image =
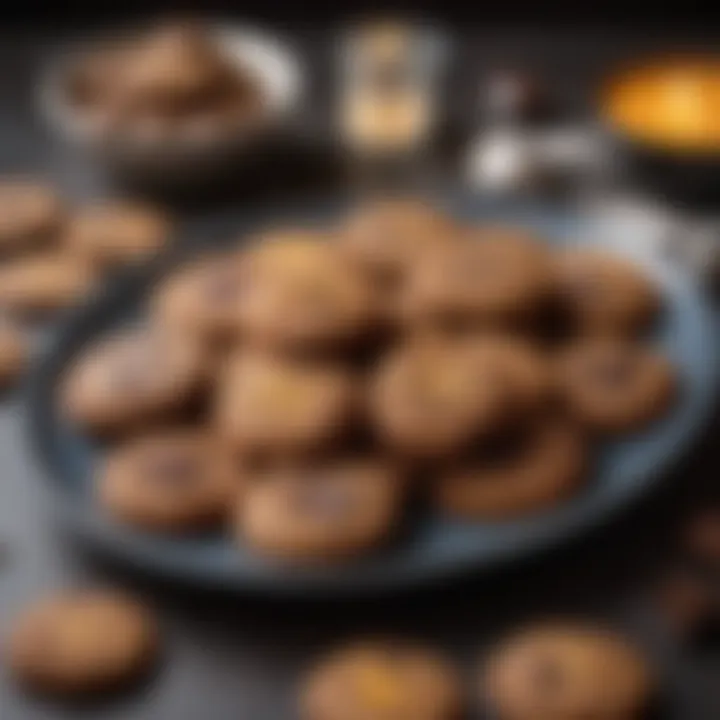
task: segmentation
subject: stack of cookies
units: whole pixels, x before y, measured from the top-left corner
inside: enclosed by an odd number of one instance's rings
[[[158,250],[170,237],[171,223],[163,214],[142,204],[119,201],[105,201],[78,208],[70,208],[52,188],[40,182],[20,179],[0,180],[0,384],[7,386],[17,378],[25,366],[30,350],[24,326],[26,320],[47,316],[72,304],[90,290],[105,273],[123,264],[146,259]]]
[[[491,226],[468,226],[417,200],[392,200],[359,209],[333,227],[274,230],[244,241],[237,249],[201,258],[164,278],[151,297],[147,323],[101,340],[69,369],[62,397],[65,414],[79,427],[114,443],[97,473],[97,499],[114,519],[145,530],[180,534],[229,527],[239,541],[266,555],[300,562],[348,559],[390,540],[412,500],[422,496],[433,511],[470,521],[495,521],[545,511],[576,493],[588,475],[594,440],[636,430],[666,412],[677,384],[671,362],[640,340],[660,309],[658,290],[636,267],[596,249],[554,249],[525,229]]]

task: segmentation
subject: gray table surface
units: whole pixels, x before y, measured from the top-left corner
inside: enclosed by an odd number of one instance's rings
[[[26,697],[0,675],[0,719],[5,720],[50,720],[80,717],[150,720],[282,720],[293,717],[293,688],[303,668],[319,652],[346,638],[367,632],[405,636],[437,644],[470,671],[479,655],[508,627],[525,620],[557,614],[609,618],[627,628],[649,646],[666,676],[666,699],[661,716],[673,720],[709,720],[720,717],[720,653],[676,647],[653,618],[644,599],[654,575],[667,560],[673,529],[686,508],[701,503],[712,491],[720,454],[711,432],[661,489],[612,523],[548,555],[504,571],[407,594],[340,602],[281,602],[259,597],[210,595],[134,575],[88,553],[54,523],[52,509],[26,441],[21,390],[0,403],[0,624],[7,631],[16,612],[34,599],[62,587],[117,585],[135,590],[157,608],[166,638],[166,659],[153,682],[128,697],[85,707],[59,705]],[[72,197],[105,193],[102,179],[85,162],[47,137],[34,114],[30,91],[38,64],[48,53],[48,36],[18,33],[0,37],[0,171],[41,171],[58,181]],[[515,33],[482,37],[462,50],[477,68],[518,58],[564,80],[561,91],[577,109],[583,106],[582,94],[608,62],[660,42],[658,38],[615,37],[613,43],[598,33],[579,38],[571,34],[554,36]],[[319,39],[305,46],[317,59]],[[470,85],[457,94],[471,97]]]

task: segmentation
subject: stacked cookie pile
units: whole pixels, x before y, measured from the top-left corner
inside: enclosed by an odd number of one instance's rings
[[[476,521],[512,518],[548,509],[576,492],[588,476],[593,439],[637,429],[665,412],[677,385],[670,361],[638,339],[660,310],[654,284],[632,265],[594,249],[554,249],[525,230],[487,226],[466,226],[421,202],[395,200],[360,209],[332,228],[270,231],[232,251],[199,259],[165,278],[150,299],[148,323],[104,339],[81,356],[65,378],[63,410],[79,428],[115,441],[96,477],[98,500],[115,519],[146,530],[181,533],[230,525],[240,541],[269,556],[304,561],[343,559],[374,548],[392,536],[412,498],[423,495],[437,512]]]
[[[171,223],[161,212],[142,204],[119,201],[104,201],[73,209],[59,197],[51,187],[35,181],[9,179],[0,181],[0,309],[0,384],[7,387],[24,369],[31,348],[24,327],[27,321],[45,317],[74,303],[94,286],[103,275],[123,264],[146,259],[163,245],[170,236]]]

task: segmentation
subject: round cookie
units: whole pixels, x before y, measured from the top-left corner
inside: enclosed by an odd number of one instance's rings
[[[555,282],[562,310],[572,329],[582,334],[629,335],[642,330],[653,320],[660,306],[659,292],[650,279],[628,261],[596,249],[580,249],[564,250],[555,257]]]
[[[239,335],[239,309],[244,299],[246,287],[252,279],[238,254],[224,254],[199,260],[176,272],[162,282],[152,301],[152,314],[162,324],[190,332],[209,341],[231,339]]]
[[[23,331],[8,318],[0,317],[0,388],[6,388],[14,382],[23,372],[29,359],[30,349],[29,339]]]
[[[370,415],[380,439],[394,450],[418,458],[442,457],[462,448],[478,437],[494,430],[507,413],[507,394],[505,388],[492,377],[489,382],[468,345],[423,338],[400,347],[381,360],[369,390]]]
[[[71,306],[91,290],[98,277],[87,264],[70,254],[52,251],[16,259],[0,268],[0,305],[13,313],[25,316],[42,316]]]
[[[425,649],[403,642],[376,641],[356,644],[334,653],[319,665],[307,678],[301,690],[300,703],[302,717],[306,720],[438,720],[455,720],[462,716],[464,701],[459,679],[455,671],[444,659]]]
[[[419,257],[409,276],[403,299],[403,313],[410,319],[465,323],[488,322],[517,322],[533,317],[550,296],[552,273],[548,250],[540,241],[526,231],[509,228],[480,227],[465,231],[461,237]]]
[[[424,202],[412,198],[378,201],[351,214],[341,230],[342,241],[350,256],[368,270],[374,278],[382,284],[394,284],[404,276],[419,254],[430,248],[443,245],[458,232],[450,218]]]
[[[51,188],[41,183],[19,180],[0,180],[0,253],[4,254],[32,250],[56,240],[65,217],[65,209],[61,200]]]
[[[313,465],[293,464],[259,472],[246,477],[246,492],[238,507],[236,522],[240,538],[262,554],[291,561],[316,562],[339,560],[354,556],[376,546],[390,534],[398,518],[403,483],[394,467],[379,461],[365,460],[336,460]]]
[[[519,516],[551,507],[575,491],[582,481],[587,464],[587,450],[584,440],[576,428],[566,421],[553,418],[543,418],[522,432],[488,442],[470,458],[466,459],[437,478],[435,485],[435,500],[443,511],[454,516],[476,519],[502,519]]]
[[[590,429],[605,432],[617,432],[637,429],[664,414],[674,398],[677,384],[673,366],[668,359],[647,348],[608,338],[595,338],[579,342],[564,352],[558,360],[557,375],[561,395],[573,415]]]
[[[92,591],[59,596],[33,606],[17,621],[7,647],[9,667],[20,682],[37,691],[63,695],[80,695],[118,689],[148,671],[158,655],[159,639],[155,621],[142,605],[123,596],[103,591]]]
[[[100,502],[109,513],[125,523],[148,530],[163,530],[180,533],[207,529],[220,522],[227,513],[232,499],[240,492],[239,474],[229,455],[219,442],[203,432],[191,430],[165,431],[140,438],[111,451],[100,473],[97,489]]]
[[[230,359],[217,393],[216,416],[217,427],[223,437],[244,453],[293,452],[316,449],[332,443],[349,428],[357,410],[357,394],[351,376],[338,367],[326,364],[313,364],[248,353],[238,355]]]
[[[168,240],[173,228],[168,217],[158,210],[142,204],[115,200],[91,204],[79,210],[70,218],[62,238],[67,247],[92,266],[104,270],[128,263],[144,260],[158,252]]]
[[[500,720],[587,720],[591,718],[637,718],[648,703],[652,686],[651,673],[639,652],[621,637],[590,626],[576,625],[547,625],[526,630],[507,640],[496,649],[483,669],[481,677],[482,694]]]
[[[377,330],[379,316],[371,284],[364,274],[347,259],[331,239],[317,232],[305,231],[287,231],[269,235],[249,251],[243,262],[247,262],[247,273],[253,282],[247,285],[240,309],[240,323],[249,340],[257,345],[313,351],[342,348],[366,339]]]
[[[102,340],[87,350],[68,371],[61,398],[64,413],[73,421],[90,430],[101,433],[134,430],[186,409],[205,387],[210,373],[209,359],[203,347],[190,339],[158,330],[142,328],[121,332]]]

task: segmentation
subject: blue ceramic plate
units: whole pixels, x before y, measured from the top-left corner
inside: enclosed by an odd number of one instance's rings
[[[672,414],[643,433],[602,447],[591,480],[579,494],[556,508],[525,519],[490,523],[462,523],[438,517],[423,517],[412,521],[401,541],[372,556],[336,568],[292,569],[268,562],[222,536],[182,539],[144,534],[117,525],[92,503],[91,470],[97,451],[90,441],[61,419],[55,399],[59,376],[78,352],[101,335],[139,317],[145,299],[156,278],[188,253],[237,238],[267,224],[328,221],[343,209],[340,201],[294,211],[259,213],[257,217],[231,216],[190,224],[174,250],[154,263],[118,280],[113,286],[74,313],[62,327],[36,369],[30,389],[30,434],[55,492],[55,503],[78,532],[92,540],[96,546],[151,572],[207,586],[295,594],[344,593],[398,588],[511,562],[591,527],[651,489],[702,428],[714,402],[718,380],[718,327],[711,309],[690,276],[657,262],[647,262],[647,271],[655,276],[664,293],[667,308],[652,340],[674,360],[681,376],[682,392]],[[583,218],[546,210],[490,207],[460,194],[438,200],[458,216],[479,220],[499,220],[533,227],[553,243],[593,242],[593,230]]]

